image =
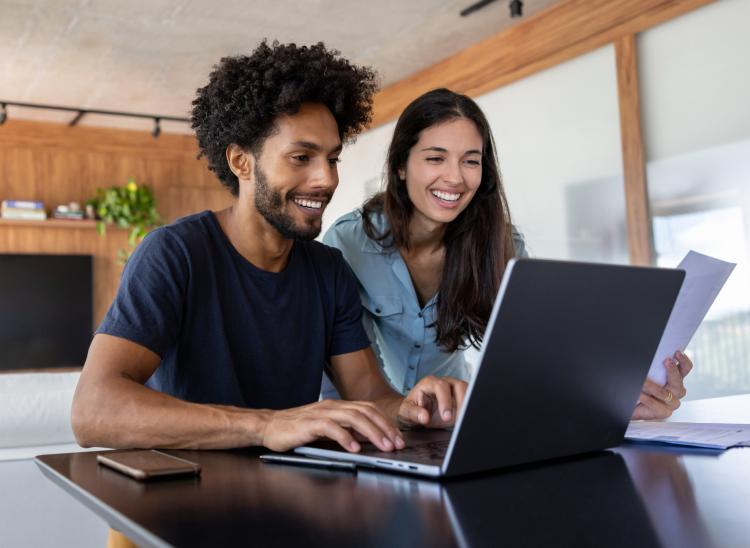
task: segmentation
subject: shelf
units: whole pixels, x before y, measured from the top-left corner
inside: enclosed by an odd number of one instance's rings
[[[45,220],[29,220],[7,219],[0,218],[0,226],[38,227],[41,228],[64,228],[87,229],[96,229],[96,221],[92,220],[84,220],[56,219],[53,218]]]

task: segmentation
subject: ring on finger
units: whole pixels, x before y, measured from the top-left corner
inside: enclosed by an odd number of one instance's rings
[[[664,403],[669,404],[674,398],[674,396],[672,392],[668,390],[667,391],[667,395],[665,399],[664,398]]]

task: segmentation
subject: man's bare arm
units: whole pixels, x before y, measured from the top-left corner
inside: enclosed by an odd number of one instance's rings
[[[72,425],[77,440],[82,446],[185,448],[212,449],[262,445],[277,451],[285,451],[321,438],[333,439],[350,451],[359,451],[359,445],[351,435],[356,432],[385,451],[393,450],[399,432],[370,404],[354,402],[318,402],[295,408],[275,411],[190,403],[147,388],[144,384],[157,368],[161,358],[145,347],[121,338],[100,334],[94,337],[74,398],[72,410]]]
[[[156,369],[160,361],[159,356],[143,346],[121,338],[99,334],[94,337],[74,397],[72,409],[72,425],[77,440],[83,446],[131,447],[194,448],[200,449],[236,447],[261,444],[265,425],[270,414],[269,410],[252,410],[226,406],[204,405],[187,402],[148,388],[143,385]]]

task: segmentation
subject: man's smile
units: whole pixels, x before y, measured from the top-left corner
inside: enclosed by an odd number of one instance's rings
[[[303,207],[307,208],[316,209],[320,209],[324,207],[325,202],[319,200],[298,198],[294,198],[293,201],[297,204]]]

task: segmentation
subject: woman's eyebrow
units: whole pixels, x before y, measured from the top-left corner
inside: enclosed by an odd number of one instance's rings
[[[431,151],[445,153],[449,151],[442,147],[435,146],[432,146],[421,149],[420,151]],[[481,155],[482,154],[481,150],[475,149],[471,149],[464,152],[464,154],[477,154]]]

